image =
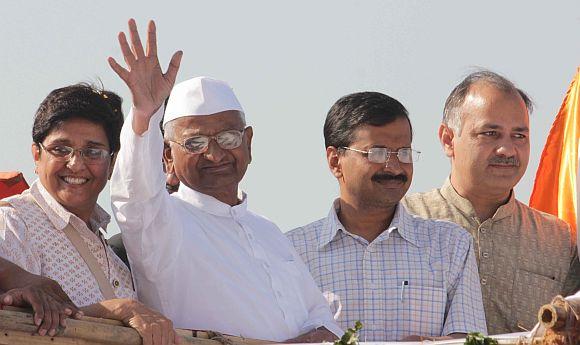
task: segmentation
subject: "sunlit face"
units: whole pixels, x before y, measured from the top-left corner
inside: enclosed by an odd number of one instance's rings
[[[473,86],[461,107],[463,128],[460,136],[453,135],[452,144],[447,153],[452,159],[452,180],[459,185],[455,188],[477,190],[483,193],[509,193],[522,177],[527,167],[530,152],[529,133],[529,118],[527,109],[523,100],[518,94],[505,93],[488,84],[481,83]]]
[[[413,174],[413,163],[400,163],[396,155],[392,154],[387,162],[382,164],[370,162],[362,153],[351,151],[343,151],[338,157],[338,168],[332,169],[339,182],[341,195],[341,199],[371,208],[388,208],[396,206],[409,189]],[[364,125],[355,130],[354,139],[349,147],[365,151],[374,147],[386,147],[391,151],[411,147],[412,138],[410,126],[406,118],[397,118],[394,122],[379,126]]]
[[[32,151],[37,173],[42,184],[45,188],[64,208],[80,217],[85,214],[91,214],[95,207],[99,195],[105,186],[112,169],[112,159],[108,158],[99,164],[86,164],[80,154],[76,152],[70,160],[62,162],[57,160],[49,153],[35,144],[32,144]],[[41,144],[48,150],[60,145],[68,146],[75,149],[90,148],[96,148],[110,150],[109,144],[105,131],[101,125],[79,118],[69,119],[58,127],[53,129]]]
[[[220,147],[214,139],[210,140],[208,148],[206,152],[198,154],[189,153],[186,149],[174,142],[169,142],[164,153],[166,163],[169,169],[173,170],[179,181],[190,188],[205,194],[213,196],[229,191],[237,192],[237,188],[246,171],[247,167],[251,160],[251,151],[252,127],[247,127],[244,132],[241,145],[237,148],[228,150]],[[171,124],[174,130],[172,140],[182,143],[184,139],[197,135],[213,136],[219,133],[229,130],[245,130],[244,122],[238,111],[227,111],[205,116],[193,116],[178,118]]]

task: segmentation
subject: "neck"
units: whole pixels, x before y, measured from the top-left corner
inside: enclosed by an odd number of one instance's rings
[[[231,206],[239,205],[240,201],[238,198],[238,187],[237,185],[234,187],[226,188],[217,190],[213,190],[201,191],[203,193],[211,196],[222,202]]]
[[[499,207],[505,204],[509,199],[511,191],[483,190],[476,185],[464,183],[458,179],[454,179],[453,173],[451,176],[451,185],[459,195],[468,200],[469,200],[473,207],[478,218],[482,222],[493,217]]]
[[[90,210],[88,209],[81,209],[77,208],[73,209],[67,208],[68,211],[72,213],[79,218],[90,228],[90,220],[94,210],[94,205]]]
[[[376,239],[391,223],[396,209],[396,205],[386,208],[373,208],[365,207],[357,203],[351,202],[349,200],[341,198],[340,201],[340,211],[337,217],[350,233],[360,236],[367,240],[369,243]]]

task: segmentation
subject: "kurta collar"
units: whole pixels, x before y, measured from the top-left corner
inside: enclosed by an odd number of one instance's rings
[[[82,220],[72,213],[67,210],[47,191],[39,180],[35,180],[32,184],[29,190],[30,194],[45,213],[55,228],[62,231],[69,223],[74,226],[78,226],[85,223]],[[111,218],[109,214],[97,204],[96,205],[90,220],[92,229],[101,229],[106,232],[107,225],[110,223]]]
[[[441,189],[441,193],[443,197],[456,207],[463,213],[469,217],[478,219],[474,208],[471,202],[457,193],[457,192],[450,182],[450,177],[447,177]],[[509,199],[505,204],[500,206],[495,213],[492,218],[493,221],[499,220],[507,217],[513,214],[516,206],[515,201],[514,191],[511,189]]]
[[[238,199],[242,201],[238,205],[232,206],[224,203],[213,197],[194,190],[183,185],[174,193],[172,195],[205,212],[213,215],[222,217],[239,218],[244,216],[247,212],[247,194],[239,190],[238,193]]]
[[[418,247],[421,247],[425,245],[422,240],[420,234],[416,231],[413,218],[399,202],[395,211],[392,222],[387,229],[376,238],[373,242],[377,243],[389,238],[391,233],[396,230],[403,239]],[[323,229],[319,239],[318,247],[322,248],[334,240],[338,233],[342,232],[352,237],[363,239],[360,236],[350,233],[341,223],[337,215],[340,210],[340,198],[337,198],[333,203],[328,215],[324,220]]]

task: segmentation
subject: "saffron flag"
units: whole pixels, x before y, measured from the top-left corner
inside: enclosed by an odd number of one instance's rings
[[[21,172],[0,172],[0,199],[2,199],[12,195],[19,194],[23,191],[29,188]]]
[[[570,226],[575,236],[577,228],[577,200],[578,152],[580,129],[580,75],[580,68],[578,68],[575,76],[571,83],[563,102],[549,133],[541,158],[529,203],[531,207],[554,215],[567,222]]]

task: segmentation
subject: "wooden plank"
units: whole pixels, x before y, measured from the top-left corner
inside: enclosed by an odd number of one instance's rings
[[[37,335],[37,327],[34,323],[31,311],[18,308],[8,308],[0,311],[0,340],[0,345],[9,344],[19,345],[24,344],[44,344],[61,345],[76,344],[137,345],[142,344],[142,340],[137,331],[129,327],[124,326],[120,321],[83,316],[81,320],[67,319],[67,328],[59,327],[56,337],[41,336]],[[275,343],[270,341],[250,339],[222,334],[217,332],[176,329],[177,334],[183,339],[182,344],[207,345],[261,345]]]
[[[108,345],[100,342],[89,342],[82,339],[78,339],[59,337],[55,337],[32,335],[30,333],[7,330],[0,330],[0,345]]]

